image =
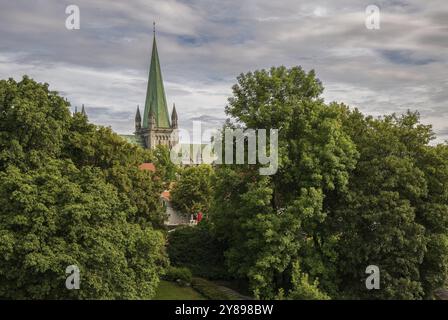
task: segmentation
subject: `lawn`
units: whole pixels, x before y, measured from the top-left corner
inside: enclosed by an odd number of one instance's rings
[[[176,284],[177,283],[161,280],[154,299],[155,300],[205,300],[205,298],[199,293],[190,287],[183,287]]]

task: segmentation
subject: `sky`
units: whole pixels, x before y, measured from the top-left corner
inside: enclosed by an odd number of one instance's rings
[[[169,111],[175,102],[181,128],[191,130],[193,121],[201,120],[205,128],[218,128],[225,119],[224,108],[239,74],[273,66],[301,66],[306,70],[314,69],[325,88],[323,96],[326,102],[343,102],[373,116],[419,110],[423,123],[433,125],[439,143],[448,138],[448,0],[340,0],[336,1],[324,0],[303,1],[299,0],[133,0],[123,1],[89,0],[76,1],[52,0],[0,0],[0,79],[14,78],[20,80],[25,73],[40,82],[48,82],[52,90],[58,91],[71,102],[73,108],[84,104],[90,121],[96,124],[108,126],[120,134],[131,134],[134,129],[134,118],[137,105],[144,106],[153,34],[153,21],[155,21],[158,47]],[[66,29],[66,8],[70,5],[77,5],[80,10],[80,30]],[[367,29],[366,24],[366,8],[375,4],[380,10],[379,29]]]

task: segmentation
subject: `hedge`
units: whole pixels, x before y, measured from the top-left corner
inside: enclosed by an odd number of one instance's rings
[[[195,227],[187,226],[178,228],[168,233],[168,241],[167,252],[169,256],[171,264],[175,266],[187,267],[192,271],[193,275],[210,279],[229,279],[230,277],[225,267],[224,255],[225,245],[216,239],[210,229],[209,225],[204,221]]]
[[[200,278],[193,278],[191,285],[194,289],[200,293],[208,299],[213,300],[240,300],[240,297],[237,296],[230,293],[225,292],[217,285],[210,281]]]
[[[166,273],[163,277],[164,280],[171,281],[177,281],[179,280],[185,283],[191,283],[192,279],[192,274],[190,270],[188,268],[184,267],[175,267],[171,266],[167,268]]]

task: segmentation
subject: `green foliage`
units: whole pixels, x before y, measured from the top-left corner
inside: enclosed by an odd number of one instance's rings
[[[224,279],[229,277],[225,267],[223,254],[224,246],[215,236],[208,223],[205,220],[195,227],[191,227],[187,226],[178,228],[168,234],[168,242],[167,251],[171,264],[177,266],[186,266],[197,276],[204,277],[210,279]]]
[[[162,179],[162,181],[167,182],[175,181],[176,176],[177,172],[177,166],[171,161],[170,156],[170,151],[167,147],[162,145],[158,145],[153,151],[152,153],[157,170],[160,171],[159,175]]]
[[[409,112],[401,116],[392,115],[377,119],[366,117],[356,110],[334,103],[327,105],[321,100],[322,85],[312,72],[306,73],[299,67],[288,69],[280,67],[240,75],[225,112],[234,119],[226,124],[230,127],[279,129],[279,168],[276,174],[268,177],[258,175],[258,165],[217,166],[213,186],[214,192],[210,216],[218,237],[227,247],[224,251],[229,271],[242,280],[247,280],[255,296],[259,298],[273,298],[288,292],[290,298],[415,299],[432,298],[433,289],[447,285],[448,271],[447,230],[448,210],[448,145],[431,146],[430,142],[434,135],[430,126],[420,125],[418,114]],[[381,290],[365,290],[366,267],[373,264],[379,266],[381,273]]]
[[[64,135],[70,122],[70,114],[65,101],[53,91],[48,91],[48,84],[39,84],[25,76],[22,81],[17,83],[13,79],[5,80],[0,80],[0,170],[4,170],[8,164],[13,164],[23,169],[34,167],[46,162],[48,158],[60,156]]]
[[[446,178],[448,159],[443,157],[447,147],[442,145],[435,147],[428,145],[433,135],[430,127],[419,124],[418,114],[409,112],[399,117],[394,115],[378,119],[363,116],[356,110],[352,112],[345,110],[344,128],[350,135],[360,153],[360,158],[350,180],[349,191],[345,196],[328,202],[328,208],[332,213],[332,232],[338,235],[338,241],[334,248],[341,257],[338,263],[338,273],[341,277],[340,294],[346,297],[411,299],[432,298],[433,290],[445,284],[448,276],[447,261],[448,253],[444,239],[447,233],[448,205]],[[370,264],[379,265],[381,272],[381,290],[366,291],[360,282],[365,277],[364,268]],[[439,221],[436,228],[433,218]]]
[[[2,240],[0,247],[1,256],[0,271],[2,285],[0,291],[0,297],[17,299],[66,298],[150,298],[153,294],[158,282],[158,275],[165,259],[163,250],[164,240],[162,233],[127,222],[127,216],[132,215],[136,209],[126,203],[122,203],[114,187],[102,179],[100,170],[88,167],[79,170],[70,162],[56,160],[37,170],[24,173],[12,165],[0,174],[0,232]],[[65,290],[65,268],[73,263],[81,269],[81,290]]]
[[[171,266],[167,268],[166,273],[163,277],[165,280],[170,281],[177,281],[179,280],[185,283],[191,283],[192,277],[192,275],[191,270],[185,267],[175,267]]]
[[[430,126],[421,125],[418,113],[385,116],[376,119],[337,103],[325,104],[320,96],[324,88],[312,71],[307,73],[299,67],[278,67],[240,75],[225,112],[231,117],[226,126],[246,129],[279,128],[279,168],[274,176],[259,176],[259,165],[231,165],[187,167],[178,172],[170,160],[168,150],[162,147],[150,152],[128,144],[110,130],[90,124],[82,114],[70,115],[67,102],[56,93],[26,77],[20,82],[0,80],[0,284],[0,298],[152,298],[167,261],[164,250],[165,238],[160,230],[165,216],[158,196],[169,181],[176,180],[171,194],[174,207],[185,214],[206,213],[209,219],[194,227],[180,228],[169,234],[168,254],[174,267],[167,273],[167,278],[190,278],[189,272],[175,267],[188,267],[194,274],[211,278],[232,277],[248,283],[254,296],[261,299],[432,299],[435,289],[448,285],[448,144],[431,145],[434,134]],[[209,299],[231,299],[217,285],[202,279],[192,279],[193,286]],[[65,267],[75,263],[81,270],[81,290],[65,290]],[[367,290],[364,285],[367,265],[378,265],[381,273],[381,290]],[[155,162],[157,173],[137,170],[141,162]]]
[[[187,215],[196,214],[200,211],[205,214],[208,212],[212,195],[211,181],[213,173],[211,166],[207,165],[201,165],[197,166],[185,167],[179,172],[179,177],[171,191],[171,197],[174,208],[180,212]]]
[[[293,263],[292,283],[293,287],[288,294],[288,298],[294,300],[328,300],[330,299],[328,295],[320,291],[318,287],[319,283],[316,278],[315,282],[310,282],[308,274],[301,272],[300,267],[298,263]]]
[[[295,114],[291,104],[300,101],[318,101],[319,95],[324,91],[321,82],[315,78],[314,71],[307,73],[299,67],[295,67],[288,69],[282,66],[277,68],[272,67],[269,71],[265,70],[259,70],[252,73],[242,74],[237,78],[239,84],[233,85],[233,96],[229,100],[229,104],[226,108],[226,113],[236,118],[243,123],[249,128],[283,128],[284,123],[290,123]]]
[[[313,243],[321,241],[316,234],[318,226],[326,219],[326,213],[323,209],[323,201],[326,193],[346,188],[350,171],[356,163],[357,152],[348,135],[342,131],[338,109],[325,106],[319,96],[323,88],[312,72],[308,73],[297,67],[291,69],[281,68],[272,68],[269,72],[264,70],[239,76],[237,85],[233,87],[234,97],[230,99],[226,112],[247,128],[279,128],[279,171],[271,177],[263,177],[259,175],[256,165],[220,166],[217,170],[214,188],[216,189],[211,216],[219,236],[229,244],[226,256],[230,271],[242,278],[247,278],[255,295],[261,298],[273,298],[281,287],[290,287],[292,258],[299,254],[299,250],[314,237]]]
[[[158,196],[162,190],[162,185],[151,174],[137,170],[138,164],[151,157],[149,153],[128,144],[110,130],[88,124],[86,117],[80,114],[70,115],[67,102],[56,93],[48,90],[48,85],[39,84],[26,77],[20,82],[9,80],[0,82],[0,271],[0,299],[148,299],[154,295],[159,281],[159,277],[167,263],[164,234],[158,230],[163,212]],[[65,268],[70,265],[77,265],[80,270],[80,290],[66,290],[65,285]]]

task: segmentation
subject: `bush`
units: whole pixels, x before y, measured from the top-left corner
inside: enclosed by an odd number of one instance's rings
[[[195,276],[204,277],[210,279],[228,279],[229,275],[225,267],[225,262],[223,253],[225,249],[224,244],[217,240],[211,231],[210,226],[206,221],[202,221],[198,226],[194,227],[189,226],[176,229],[168,235],[168,244],[167,251],[172,265],[177,266],[184,266],[189,268]]]
[[[182,282],[187,283],[191,283],[192,278],[192,274],[190,270],[188,268],[184,267],[176,267],[170,266],[169,268],[168,266],[166,273],[163,278],[168,281],[172,281],[174,282],[179,280]]]
[[[329,300],[330,298],[327,294],[319,289],[319,284],[318,280],[310,281],[308,273],[302,273],[300,267],[299,263],[295,262],[297,263],[293,263],[293,268],[292,279],[293,289],[289,293],[288,298],[292,300]]]

